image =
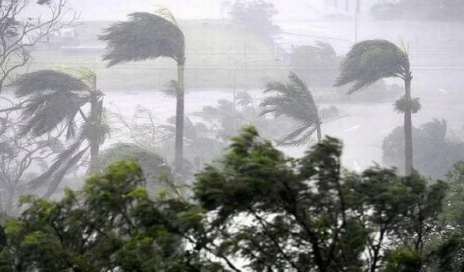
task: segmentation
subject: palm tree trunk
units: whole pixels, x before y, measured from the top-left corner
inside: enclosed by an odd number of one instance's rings
[[[408,103],[408,107],[406,107],[404,114],[404,120],[405,152],[405,175],[410,176],[412,172],[413,166],[413,151],[412,128],[412,109],[410,104],[411,100],[411,82],[412,78],[410,74],[408,74],[405,79],[405,98]]]
[[[183,172],[183,140],[184,118],[185,105],[184,102],[184,70],[185,60],[180,60],[182,61],[178,61],[177,67],[178,73],[178,84],[176,104],[176,124],[175,147],[175,168],[176,172],[182,174]]]
[[[91,131],[90,132],[90,136],[88,140],[90,145],[90,165],[89,172],[94,173],[98,171],[98,160],[99,150],[100,136],[101,138],[100,131],[101,120],[102,108],[102,101],[99,101],[97,92],[94,90],[91,94],[91,106],[90,127]]]
[[[318,144],[319,143],[322,141],[322,137],[321,122],[319,119],[316,124],[317,140]]]

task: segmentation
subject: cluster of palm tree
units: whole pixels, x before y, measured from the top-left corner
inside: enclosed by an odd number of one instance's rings
[[[74,74],[61,71],[49,70],[41,70],[25,74],[19,77],[12,85],[15,89],[15,96],[22,101],[20,105],[11,110],[20,110],[20,117],[23,125],[18,136],[39,138],[55,131],[65,132],[65,139],[70,143],[57,157],[49,169],[35,178],[27,184],[28,190],[35,190],[46,182],[50,183],[49,189],[45,192],[44,197],[50,196],[54,192],[66,173],[88,154],[90,158],[88,172],[92,173],[98,170],[98,160],[99,150],[109,129],[103,119],[103,93],[97,89],[96,74],[90,70],[85,68],[73,69]],[[158,11],[159,15],[145,12],[134,13],[129,15],[129,20],[111,25],[99,39],[107,42],[107,53],[102,57],[108,61],[108,66],[112,66],[122,62],[155,59],[162,57],[168,57],[176,61],[178,69],[178,76],[175,85],[177,102],[176,117],[175,150],[175,169],[177,173],[182,173],[183,164],[184,82],[183,78],[185,59],[185,45],[184,36],[171,13],[165,9]],[[84,113],[86,107],[90,107],[89,113]]]
[[[51,180],[52,185],[46,194],[47,197],[53,192],[67,171],[88,152],[90,156],[89,173],[98,170],[98,155],[100,146],[108,129],[103,120],[103,93],[97,89],[95,73],[87,69],[79,69],[77,77],[61,71],[43,70],[25,74],[13,84],[16,88],[16,96],[24,100],[21,106],[21,116],[24,123],[21,132],[22,136],[39,137],[59,128],[66,130],[66,139],[73,142],[58,157],[48,170],[30,182],[31,187],[37,186],[47,180]],[[184,164],[183,153],[184,129],[184,85],[185,39],[173,16],[166,10],[162,10],[159,15],[143,12],[129,14],[129,20],[116,23],[107,28],[99,38],[107,43],[107,52],[103,58],[108,61],[108,67],[124,62],[154,59],[164,57],[173,59],[177,65],[177,80],[174,85],[177,102],[175,124],[175,172],[182,173]],[[405,160],[406,175],[410,175],[412,171],[412,128],[411,115],[420,109],[418,101],[411,98],[411,84],[412,76],[407,52],[390,42],[383,40],[371,40],[358,43],[353,46],[339,68],[341,72],[334,86],[341,86],[353,83],[348,93],[352,93],[383,78],[396,77],[403,79],[405,84],[405,96],[396,103],[397,109],[404,114]],[[279,144],[294,145],[301,145],[307,142],[315,132],[319,142],[322,138],[321,123],[317,106],[307,84],[291,71],[287,82],[270,81],[265,88],[265,93],[275,93],[267,98],[261,104],[264,108],[263,114],[273,113],[275,116],[284,115],[298,121],[297,127],[279,140]],[[90,113],[85,114],[82,108],[90,104]],[[79,116],[82,121],[78,129],[76,120]]]
[[[412,120],[412,114],[420,110],[419,99],[411,97],[411,88],[412,74],[407,51],[386,40],[367,40],[355,44],[347,54],[340,67],[340,73],[334,85],[336,87],[352,84],[348,91],[348,95],[374,83],[383,78],[393,77],[403,79],[405,87],[405,95],[394,104],[397,111],[404,114],[404,139],[405,174],[409,176],[413,170]],[[262,104],[266,108],[262,114],[272,112],[276,115],[285,115],[297,121],[297,128],[280,140],[280,144],[299,145],[306,143],[316,131],[318,142],[321,138],[321,122],[315,102],[307,86],[295,73],[291,73],[287,84],[275,81],[266,84],[265,92],[275,92],[279,95],[267,97]]]

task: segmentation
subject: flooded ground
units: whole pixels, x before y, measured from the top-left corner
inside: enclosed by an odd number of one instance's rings
[[[342,139],[345,147],[343,158],[345,167],[358,170],[372,165],[373,162],[381,163],[381,147],[383,139],[396,127],[403,125],[403,116],[393,111],[393,102],[366,104],[350,104],[342,103],[320,104],[319,107],[335,105],[344,117],[327,122],[323,124],[323,134]],[[422,110],[413,116],[413,123],[415,127],[435,119],[447,119],[449,129],[448,134],[453,135],[462,134],[464,110],[464,103],[456,101],[456,96],[451,93],[443,93],[437,90],[429,90],[426,95],[421,96]],[[106,94],[105,102],[109,111],[117,111],[128,116],[134,114],[136,107],[140,105],[151,110],[162,121],[175,114],[175,99],[167,97],[162,93],[143,90],[135,91],[114,91]],[[224,99],[233,100],[233,91],[195,90],[191,90],[186,95],[186,115],[190,114],[201,110],[204,105],[216,105],[218,100]],[[298,148],[286,148],[285,151],[290,155],[299,156],[306,150],[303,146]],[[264,95],[259,89],[250,92],[258,102]],[[123,139],[113,139],[109,142],[125,141]]]
[[[382,103],[358,103],[354,104],[342,103],[319,104],[320,108],[332,105],[336,106],[343,117],[323,123],[323,134],[342,139],[344,146],[343,162],[345,167],[355,170],[360,170],[373,165],[373,162],[381,163],[382,155],[381,145],[383,140],[394,128],[403,124],[403,116],[393,111],[393,101]],[[413,115],[413,126],[419,126],[434,119],[446,119],[448,126],[448,136],[461,136],[463,131],[464,103],[457,92],[430,89],[420,94],[422,109],[418,114]],[[107,109],[111,112],[116,112],[128,117],[134,115],[138,106],[150,109],[160,123],[165,123],[167,118],[175,115],[175,100],[158,91],[140,90],[130,90],[126,91],[114,91],[106,93],[104,102]],[[233,101],[233,91],[205,90],[189,90],[186,94],[185,103],[187,115],[200,111],[206,105],[215,106],[219,100],[224,99]],[[283,148],[288,155],[299,156],[305,151],[306,147]],[[106,143],[104,147],[113,143],[124,142],[129,139],[121,137],[112,137]],[[261,90],[248,91],[259,102],[263,95]],[[12,93],[6,92],[2,95],[11,98]]]

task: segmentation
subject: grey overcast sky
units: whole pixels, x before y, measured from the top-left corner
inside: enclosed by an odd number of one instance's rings
[[[139,11],[152,11],[156,10],[158,6],[164,6],[171,9],[177,19],[212,18],[219,18],[227,16],[226,7],[236,0],[69,0],[69,7],[76,11],[81,12],[81,20],[120,20],[125,18],[128,13]],[[324,4],[326,0],[271,0],[279,11],[279,19],[302,19],[314,16],[329,11],[331,7],[327,8]]]

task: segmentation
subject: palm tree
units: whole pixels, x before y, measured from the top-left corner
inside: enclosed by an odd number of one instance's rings
[[[175,168],[177,172],[182,173],[183,155],[184,99],[184,76],[185,54],[185,41],[183,33],[177,25],[172,15],[164,10],[165,14],[170,20],[154,14],[144,12],[140,12],[129,14],[129,21],[115,23],[105,30],[105,34],[99,37],[100,39],[107,42],[107,48],[108,52],[104,55],[104,59],[109,61],[108,67],[127,61],[136,61],[166,57],[175,60],[177,64],[177,94],[176,117],[175,156]]]
[[[412,125],[411,115],[421,109],[418,100],[411,98],[411,88],[412,74],[408,54],[397,46],[390,42],[385,40],[368,40],[357,43],[353,46],[342,63],[340,69],[340,74],[334,86],[337,87],[352,83],[354,83],[348,92],[350,94],[383,78],[393,77],[400,78],[404,81],[405,87],[405,94],[403,98],[396,102],[396,109],[404,114],[405,159],[405,174],[408,175],[412,174],[413,164]]]
[[[291,72],[286,83],[275,81],[268,82],[266,85],[265,93],[273,92],[278,94],[277,95],[266,97],[260,105],[266,108],[261,114],[273,113],[277,116],[285,115],[293,119],[298,122],[297,128],[279,140],[279,144],[286,145],[301,145],[309,141],[311,135],[315,132],[317,132],[317,139],[319,143],[322,137],[321,126],[321,121],[319,117],[318,110],[312,95],[307,86],[295,73]]]
[[[40,137],[55,131],[64,131],[67,140],[73,140],[72,144],[59,155],[57,159],[47,171],[29,183],[34,188],[38,188],[44,181],[51,180],[52,185],[46,195],[51,195],[63,178],[67,171],[73,167],[86,153],[90,148],[90,162],[89,173],[97,170],[97,158],[100,146],[104,140],[104,136],[108,129],[102,122],[103,102],[102,94],[96,87],[96,78],[94,73],[85,69],[79,69],[81,78],[77,78],[66,73],[50,70],[41,70],[21,75],[14,83],[16,97],[24,100],[20,113],[23,124],[20,134],[23,138],[28,135],[35,137]],[[77,134],[77,115],[80,115],[84,122]],[[86,105],[90,105],[90,114],[85,114],[82,108]],[[88,146],[81,150],[79,149],[85,141],[89,142]]]

